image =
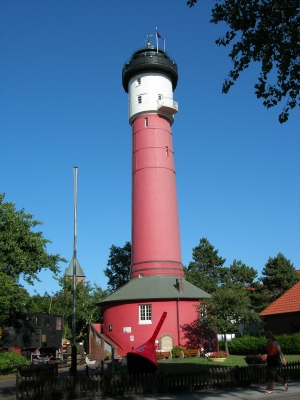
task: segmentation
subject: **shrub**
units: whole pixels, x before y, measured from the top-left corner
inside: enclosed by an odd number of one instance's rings
[[[209,358],[225,358],[229,355],[223,351],[219,351],[217,352],[213,352],[209,353]]]
[[[278,336],[275,335],[275,338],[279,343],[281,347],[283,354],[300,354],[300,333],[295,333],[297,334],[289,335],[286,334]]]
[[[223,340],[219,340],[218,342],[219,350],[221,351],[225,351],[225,341]]]
[[[263,336],[259,337],[249,336],[242,337],[236,338],[228,342],[228,347],[231,354],[241,355],[254,354],[264,354],[266,351],[266,338]],[[279,343],[281,347],[283,354],[289,355],[294,354],[300,354],[300,332],[292,335],[275,335],[275,338]]]
[[[175,346],[172,350],[172,357],[175,358],[173,357],[178,357],[180,356],[180,352],[185,350],[185,348],[180,346]]]
[[[252,354],[245,357],[245,360],[247,364],[263,364],[267,362],[267,354],[262,354],[264,355],[259,354],[255,355]]]
[[[30,360],[29,360],[23,356],[15,352],[14,349],[9,349],[9,351],[4,351],[0,352],[0,373],[4,373],[10,371],[11,369],[11,372],[17,367],[24,365],[28,365],[30,364]]]
[[[236,338],[228,342],[228,347],[230,354],[246,355],[249,354],[260,354],[265,353],[266,349],[266,340],[264,337],[244,336],[245,337]]]

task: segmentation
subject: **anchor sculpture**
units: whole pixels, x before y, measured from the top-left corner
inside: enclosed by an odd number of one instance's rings
[[[163,312],[159,322],[153,334],[149,340],[131,351],[127,353],[127,363],[128,373],[131,374],[152,373],[156,371],[158,367],[156,356],[156,351],[155,340],[162,326],[167,315],[167,312]]]

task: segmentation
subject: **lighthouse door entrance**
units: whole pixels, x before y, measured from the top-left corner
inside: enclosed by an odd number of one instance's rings
[[[163,335],[160,340],[160,349],[164,351],[171,351],[173,348],[173,338],[169,335]]]

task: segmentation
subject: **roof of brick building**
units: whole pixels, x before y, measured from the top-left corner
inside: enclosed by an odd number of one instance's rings
[[[272,303],[260,313],[260,316],[264,316],[276,314],[296,312],[300,311],[300,281],[280,297]]]

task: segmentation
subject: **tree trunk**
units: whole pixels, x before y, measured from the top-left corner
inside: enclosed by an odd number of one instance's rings
[[[229,356],[228,344],[227,340],[227,336],[225,332],[224,337],[224,341],[225,351]]]

